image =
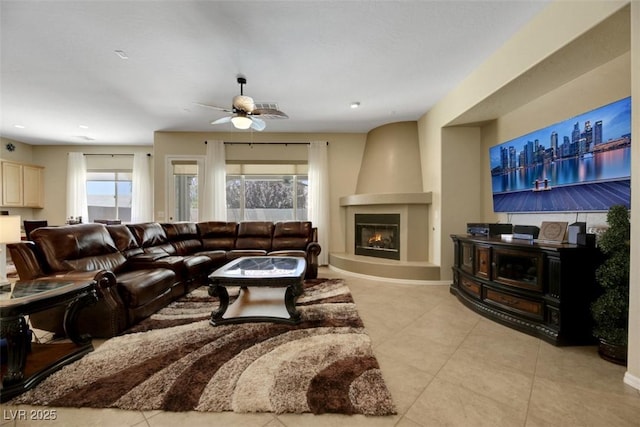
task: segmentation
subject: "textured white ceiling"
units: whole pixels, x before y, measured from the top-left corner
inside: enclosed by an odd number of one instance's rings
[[[286,120],[268,120],[265,132],[366,132],[385,123],[417,119],[484,61],[546,5],[548,1],[174,1],[0,1],[0,92],[1,136],[33,144],[153,144],[153,131],[237,131],[229,124],[212,127],[209,123],[227,113],[197,106],[201,103],[230,107],[232,97],[240,92],[235,76],[243,74],[249,80],[243,91],[257,102],[274,102],[291,117]],[[123,50],[130,58],[122,61],[114,51]],[[358,100],[362,107],[353,111],[348,104]]]

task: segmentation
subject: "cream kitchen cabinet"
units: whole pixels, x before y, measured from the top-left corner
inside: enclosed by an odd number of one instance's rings
[[[6,207],[19,207],[44,208],[44,168],[40,166],[8,161],[1,161],[2,193],[2,199],[1,206]]]

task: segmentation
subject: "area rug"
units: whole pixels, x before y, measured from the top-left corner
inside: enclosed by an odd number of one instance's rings
[[[296,325],[261,322],[216,326],[211,326],[208,321],[212,310],[217,306],[217,298],[208,296],[206,287],[199,288],[168,306],[120,336],[107,340],[93,352],[53,374],[33,389],[13,399],[10,403],[66,407],[116,408],[132,410],[268,412],[279,413],[328,413],[382,415],[396,414],[396,410],[349,289],[341,279],[318,279],[305,282],[304,291],[296,303],[303,320]]]

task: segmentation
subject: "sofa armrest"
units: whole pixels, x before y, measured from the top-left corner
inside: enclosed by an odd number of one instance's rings
[[[37,248],[34,242],[30,241],[23,241],[25,242],[7,244],[7,247],[10,252],[11,256],[20,280],[33,280],[46,275],[47,274],[43,269],[44,262],[38,254]]]
[[[104,338],[112,337],[124,331],[128,326],[126,314],[126,308],[117,288],[117,280],[115,274],[108,270],[100,270],[96,271],[72,271],[53,274],[36,278],[37,281],[57,282],[64,283],[71,281],[95,280],[97,284],[98,303],[93,306],[83,308],[79,315],[78,324],[81,331],[86,332],[95,337]],[[34,327],[60,334],[64,333],[63,322],[65,307],[54,307],[43,312],[33,313],[30,317],[31,322]]]
[[[316,242],[311,242],[307,244],[306,249],[307,270],[305,274],[305,279],[313,279],[317,278],[318,270],[318,256],[321,251],[321,246]]]
[[[99,294],[105,290],[112,287],[115,289],[116,283],[117,283],[116,278],[113,272],[109,270],[87,271],[79,271],[75,270],[70,272],[57,273],[46,276],[42,276],[35,279],[35,280],[58,281],[62,282],[67,281],[73,281],[94,280],[96,281]]]
[[[311,254],[312,256],[317,257],[321,252],[321,246],[316,242],[311,242],[307,244],[306,249],[307,253]]]

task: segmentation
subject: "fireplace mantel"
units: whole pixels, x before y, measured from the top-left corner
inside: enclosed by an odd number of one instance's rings
[[[346,196],[340,198],[340,205],[345,207],[350,206],[383,205],[411,205],[418,204],[429,205],[432,201],[432,192],[422,192],[420,193],[389,193],[367,194],[358,194]]]

